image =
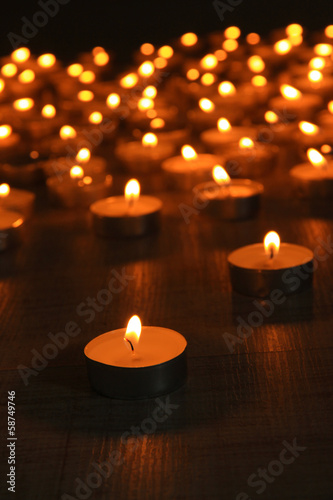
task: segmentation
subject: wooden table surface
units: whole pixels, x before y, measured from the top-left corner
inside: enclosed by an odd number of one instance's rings
[[[164,202],[162,226],[158,234],[135,240],[107,240],[96,237],[90,229],[88,215],[84,210],[68,211],[48,206],[44,186],[39,188],[36,212],[29,224],[21,247],[0,255],[1,330],[0,343],[1,370],[2,436],[1,499],[40,500],[92,498],[100,500],[169,499],[214,499],[331,500],[333,496],[332,476],[333,420],[332,392],[333,388],[333,228],[331,203],[310,209],[308,202],[295,200],[290,191],[286,163],[281,161],[278,169],[264,180],[266,192],[262,208],[257,219],[240,222],[227,222],[209,218],[204,212],[192,215],[186,225],[179,208],[181,202],[191,206],[194,197],[189,193],[162,192],[157,194]],[[101,333],[125,326],[130,316],[137,313],[145,325],[158,325],[180,331],[188,340],[188,383],[178,391],[155,400],[127,401],[112,400],[98,395],[89,386],[83,352],[85,344]],[[226,255],[237,247],[260,241],[269,229],[278,231],[283,241],[301,244],[313,249],[319,245],[324,256],[314,275],[313,289],[290,297],[254,328],[252,334],[228,347],[226,338],[236,339],[239,316],[246,322],[253,311],[259,311],[253,299],[231,292]],[[7,390],[16,392],[16,495],[7,491],[8,457],[6,420]],[[75,322],[81,331],[63,348],[49,348],[50,360],[26,376],[26,386],[17,368],[20,364],[31,368],[34,356],[52,343],[48,335],[63,332],[69,322]],[[117,272],[123,277],[122,291],[114,295],[109,306],[100,306],[91,322],[77,312],[77,306],[96,296]],[[155,409],[165,406],[163,422],[154,421]],[[119,187],[124,185],[124,178],[118,178]]]

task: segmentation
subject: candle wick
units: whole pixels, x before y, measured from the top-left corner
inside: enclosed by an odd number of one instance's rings
[[[274,255],[274,252],[272,246],[270,249],[270,254],[269,258],[272,259],[273,259]]]
[[[131,349],[134,353],[134,348],[132,343],[129,339],[125,338],[126,341],[130,344],[131,348]]]

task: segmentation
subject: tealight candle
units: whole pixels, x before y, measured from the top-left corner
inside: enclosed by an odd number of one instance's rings
[[[125,196],[115,196],[97,201],[91,205],[90,210],[92,217],[94,229],[99,236],[125,237],[130,237],[141,236],[148,233],[156,231],[159,227],[160,212],[162,207],[162,203],[158,198],[140,195],[140,185],[137,180],[132,179],[126,184],[125,191]]]
[[[68,174],[71,168],[76,165],[84,168],[85,175],[92,176],[100,175],[106,171],[107,163],[106,159],[99,156],[91,155],[91,151],[87,148],[81,148],[75,156],[76,157],[60,157],[51,159],[47,161],[43,162],[43,169],[47,178],[55,175],[59,176],[67,173]]]
[[[208,182],[197,185],[192,191],[208,206],[206,208],[210,214],[224,219],[228,219],[232,220],[249,218],[254,216],[257,212],[259,208],[261,196],[264,190],[263,185],[247,179],[243,179],[231,180],[224,168],[220,165],[216,165],[213,170],[212,174],[215,182]]]
[[[221,154],[227,147],[231,143],[235,143],[239,141],[242,137],[247,137],[254,139],[257,132],[256,128],[252,127],[231,126],[230,122],[225,118],[220,118],[217,122],[217,128],[210,129],[203,132],[200,136],[202,141],[208,149],[212,151],[216,154]]]
[[[10,188],[8,184],[4,183],[0,185],[0,207],[9,210],[20,213],[26,218],[30,217],[33,211],[33,207],[35,199],[35,194],[31,192],[25,190],[17,189]]]
[[[172,155],[174,153],[175,147],[173,143],[169,142],[159,142],[157,136],[153,133],[147,133],[142,138],[142,142],[136,141],[128,142],[120,144],[116,147],[115,154],[119,158],[129,171],[136,173],[148,173],[155,169],[157,169],[161,166],[161,162]]]
[[[84,352],[87,364],[88,374],[91,385],[98,393],[111,398],[122,399],[141,399],[154,397],[174,391],[185,383],[187,374],[186,357],[187,342],[181,334],[171,329],[151,326],[142,326],[139,316],[133,316],[129,321],[126,329],[122,328],[105,333],[95,338],[86,345]]]
[[[294,118],[301,120],[311,120],[315,112],[322,106],[323,102],[321,97],[315,94],[303,94],[297,89],[289,85],[282,85],[280,88],[281,95],[272,98],[269,102],[269,107],[278,112],[285,113],[286,112]]]
[[[233,289],[242,294],[259,297],[266,297],[272,293],[277,293],[281,296],[302,291],[312,284],[313,262],[313,252],[305,247],[293,244],[285,243],[280,243],[280,238],[276,232],[272,231],[266,234],[263,243],[249,245],[238,249],[229,254],[228,259],[231,282]]]
[[[290,175],[297,193],[300,197],[319,198],[328,198],[333,197],[333,161],[328,162],[320,152],[313,148],[308,148],[307,155],[309,162],[297,165],[290,170]]]
[[[69,173],[58,176],[49,177],[46,182],[50,197],[52,201],[59,205],[67,208],[80,207],[88,207],[95,201],[109,194],[112,182],[112,175],[99,174],[92,176],[86,175],[82,167],[77,164],[70,169]]]
[[[11,210],[7,210],[0,207],[0,251],[3,251],[10,247],[11,245],[16,243],[20,237],[21,227],[24,221],[21,215],[17,212]]]
[[[169,158],[162,163],[162,169],[165,175],[168,185],[172,188],[182,190],[190,190],[198,183],[210,180],[211,172],[212,168],[218,163],[219,159],[217,156],[209,154],[197,154],[195,150],[189,145],[184,145],[182,148],[182,154],[183,155]]]

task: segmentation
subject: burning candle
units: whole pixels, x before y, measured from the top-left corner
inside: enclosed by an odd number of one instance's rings
[[[181,156],[177,156],[169,158],[162,163],[162,169],[165,175],[168,185],[173,188],[181,190],[190,190],[198,183],[206,181],[210,179],[212,168],[218,163],[219,159],[217,156],[209,154],[197,154],[195,150],[189,145],[183,145],[181,152]]]
[[[60,176],[55,175],[48,178],[46,182],[50,197],[52,201],[61,206],[66,208],[81,207],[89,207],[95,201],[108,195],[112,184],[112,176],[103,174],[87,175],[83,168],[79,165],[74,165],[69,172]]]
[[[281,96],[273,97],[269,102],[269,107],[280,113],[288,113],[293,119],[306,120],[311,120],[315,112],[322,106],[323,102],[320,96],[310,93],[302,94],[297,88],[285,84],[280,87]]]
[[[232,286],[234,290],[242,294],[259,297],[274,296],[278,300],[284,296],[293,293],[300,292],[312,284],[313,262],[313,252],[305,247],[288,243],[280,243],[279,235],[275,231],[271,231],[265,235],[263,243],[249,245],[238,249],[229,254],[228,258],[228,262]]]
[[[237,143],[243,136],[248,137],[253,139],[256,135],[257,131],[255,127],[249,127],[231,126],[230,122],[224,116],[218,119],[216,128],[210,129],[203,132],[200,137],[205,146],[215,154],[222,154],[230,143]]]
[[[297,193],[300,197],[319,198],[328,198],[333,197],[333,161],[327,161],[323,155],[320,152],[313,148],[309,148],[307,151],[308,162],[297,165],[290,170],[290,175]]]
[[[141,236],[148,233],[156,231],[159,227],[160,219],[160,214],[162,207],[162,203],[158,198],[140,195],[140,184],[136,179],[132,179],[126,184],[124,196],[115,196],[99,200],[91,205],[90,210],[92,215],[93,225],[97,234],[101,236],[124,237],[130,237]]]
[[[33,211],[34,201],[35,203],[35,197],[34,193],[25,190],[19,189],[15,189],[11,188],[7,183],[2,183],[0,186],[0,206],[1,208],[19,213],[26,218],[30,217]]]
[[[249,218],[254,216],[258,211],[260,203],[260,199],[264,189],[262,184],[246,179],[231,180],[225,169],[221,165],[216,165],[213,169],[212,173],[214,181],[202,183],[196,186],[193,191],[207,207],[207,211],[211,214],[224,219],[228,219],[232,220]]]
[[[95,338],[86,345],[84,352],[86,359],[89,379],[92,386],[98,393],[111,398],[122,399],[140,399],[154,397],[174,391],[185,383],[187,374],[186,359],[186,353],[187,343],[185,339],[180,333],[166,328],[150,326],[142,326],[139,316],[133,316],[129,321],[126,329],[122,328],[105,333]]]

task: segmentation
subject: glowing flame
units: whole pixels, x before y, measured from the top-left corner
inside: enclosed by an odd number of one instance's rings
[[[321,152],[325,154],[328,154],[332,152],[332,147],[328,144],[323,144],[321,147]]]
[[[139,66],[138,71],[138,72],[141,76],[146,77],[150,76],[154,73],[155,69],[155,68],[154,64],[150,61],[145,61]]]
[[[81,83],[86,83],[86,84],[94,82],[96,78],[96,76],[94,72],[90,70],[86,70],[81,73],[78,78]]]
[[[81,90],[83,91],[79,91],[77,95],[78,99],[83,102],[89,102],[93,100],[94,98],[94,94],[92,91],[88,90]]]
[[[284,98],[288,100],[293,100],[300,99],[302,95],[302,94],[300,91],[293,87],[289,85],[283,84],[285,85],[281,85],[280,90],[281,93]]]
[[[18,70],[16,65],[12,63],[7,63],[9,64],[5,64],[1,69],[1,71],[2,75],[9,78],[15,76]]]
[[[225,38],[232,39],[236,39],[240,37],[241,31],[237,26],[231,26],[226,29],[225,28],[224,34]]]
[[[185,47],[190,47],[196,44],[198,40],[197,34],[190,32],[189,33],[183,34],[180,39],[182,45],[187,46]]]
[[[31,109],[34,105],[34,100],[30,98],[24,98],[16,100],[13,103],[13,107],[18,111],[27,111]]]
[[[319,82],[323,80],[323,75],[320,71],[316,70],[313,70],[308,73],[308,77],[309,81],[314,82]]]
[[[303,29],[301,25],[294,23],[289,25],[288,25],[285,30],[287,35],[291,37],[298,36],[302,34],[303,33]]]
[[[199,106],[202,111],[207,112],[211,112],[215,109],[215,105],[214,104],[210,99],[206,98],[201,98],[199,101]]]
[[[291,50],[292,46],[292,45],[288,39],[282,39],[275,43],[273,47],[275,52],[280,55],[282,55],[286,54]]]
[[[139,100],[137,106],[140,111],[144,111],[146,110],[153,109],[154,107],[154,102],[152,99],[144,97]]]
[[[275,257],[278,254],[280,246],[280,239],[279,235],[275,232],[271,231],[266,234],[266,235],[264,239],[264,246],[266,254],[271,258]]]
[[[161,118],[155,117],[150,123],[151,128],[155,129],[159,129],[164,127],[165,125],[165,121]]]
[[[204,73],[201,77],[201,82],[204,86],[208,86],[212,85],[215,82],[217,77],[212,73]]]
[[[329,102],[327,106],[329,112],[333,114],[333,100],[329,101]]]
[[[325,59],[321,57],[313,57],[309,62],[309,66],[310,68],[315,70],[319,70],[324,68],[326,63],[325,64]]]
[[[259,43],[260,41],[260,36],[256,33],[249,33],[246,37],[246,39],[247,43],[251,45],[255,45]]]
[[[137,200],[139,199],[140,193],[140,186],[139,182],[135,179],[130,179],[127,183],[125,187],[125,198],[127,202],[128,202],[130,206]]]
[[[215,51],[214,54],[217,57],[218,61],[223,61],[227,58],[227,54],[225,50],[221,49],[219,49]]]
[[[217,123],[217,127],[220,132],[225,132],[230,131],[232,127],[231,126],[230,122],[225,118],[220,118]]]
[[[151,119],[156,117],[157,115],[157,111],[153,109],[148,109],[146,112],[146,116]]]
[[[321,56],[328,56],[332,54],[332,49],[333,49],[332,45],[323,43],[321,43],[314,46],[314,51],[316,55]]]
[[[103,116],[101,112],[95,111],[90,114],[88,119],[90,123],[96,124],[100,124],[103,120]]]
[[[198,70],[194,68],[192,68],[187,71],[186,75],[189,80],[193,81],[199,78],[200,74]]]
[[[164,59],[169,59],[173,56],[174,52],[171,46],[165,45],[160,48],[157,53],[159,57],[166,58]]]
[[[269,110],[267,111],[266,111],[264,116],[267,123],[273,124],[278,122],[279,120],[279,119],[278,115],[274,112],[270,110]]]
[[[231,52],[235,51],[238,47],[239,45],[237,41],[238,40],[232,39],[225,39],[222,44],[222,48],[227,52]]]
[[[53,66],[56,62],[56,57],[52,54],[48,53],[42,55],[37,58],[37,64],[42,67],[45,68],[49,68]]]
[[[320,152],[313,148],[309,148],[307,151],[307,156],[311,164],[315,167],[319,169],[323,169],[327,168],[327,161]]]
[[[42,116],[46,118],[53,118],[56,114],[56,109],[53,105],[49,104],[48,104],[44,106],[41,111]]]
[[[306,135],[314,135],[318,133],[319,131],[319,127],[316,125],[312,123],[305,121],[300,121],[298,125],[299,129]]]
[[[213,168],[212,175],[213,177],[215,182],[220,185],[227,185],[229,184],[231,179],[226,171],[222,166],[218,165],[217,165]]]
[[[218,61],[215,55],[213,54],[207,54],[201,59],[200,64],[201,67],[206,70],[212,69],[216,67],[218,63]]]
[[[158,140],[156,135],[154,133],[148,132],[150,133],[146,133],[142,138],[142,145],[146,147],[154,147],[158,144]]]
[[[67,70],[67,74],[72,77],[78,77],[83,71],[83,67],[82,65],[78,63],[75,63],[68,66]]]
[[[84,171],[81,166],[75,165],[70,170],[70,177],[73,179],[81,179],[84,175]]]
[[[84,178],[82,180],[83,184],[88,185],[90,185],[91,184],[93,180],[92,177],[88,176],[84,176]]]
[[[153,62],[156,68],[161,69],[165,68],[167,65],[167,59],[166,59],[163,57],[156,57]]]
[[[130,318],[130,319],[127,325],[126,332],[124,338],[126,345],[128,345],[131,351],[134,351],[134,349],[137,345],[139,341],[141,333],[142,327],[140,318],[136,315],[135,315]]]
[[[218,91],[221,96],[226,96],[233,95],[236,93],[236,89],[234,85],[229,81],[224,81],[220,83],[218,87]]]
[[[0,140],[9,137],[12,133],[12,127],[9,125],[5,124],[0,126]]]
[[[250,57],[249,57],[247,61],[247,64],[250,70],[254,72],[258,73],[262,72],[265,68],[265,64],[262,58],[258,55],[254,55]]]
[[[325,35],[329,38],[333,38],[333,25],[328,25],[325,29]]]
[[[109,108],[114,109],[118,107],[121,101],[120,96],[116,93],[113,93],[109,94],[106,100],[106,103]]]
[[[7,183],[4,183],[0,184],[0,198],[4,198],[8,196],[10,192],[10,187]]]
[[[140,52],[145,55],[152,55],[154,53],[155,49],[153,45],[149,43],[143,43],[140,48]]]
[[[93,61],[94,59],[94,64],[98,66],[105,66],[109,61],[109,56],[104,50],[94,55]]]
[[[12,52],[11,57],[12,60],[16,63],[20,63],[24,62],[28,60],[30,56],[30,51],[29,49],[25,47],[22,47]]]
[[[267,79],[262,75],[256,75],[252,77],[251,81],[254,86],[258,87],[262,87],[266,85],[267,83]]]
[[[74,128],[68,125],[63,125],[65,126],[62,126],[59,132],[60,138],[65,140],[74,138],[78,135],[77,134]]]
[[[195,159],[197,158],[197,154],[195,150],[190,146],[188,145],[183,145],[181,149],[181,153],[183,157],[186,161],[190,161]]]
[[[21,83],[30,83],[34,81],[35,79],[35,75],[34,71],[30,69],[26,69],[21,73],[19,74],[18,79]]]
[[[151,99],[156,97],[157,93],[157,90],[155,86],[151,85],[145,88],[142,94],[143,94],[143,96]]]
[[[133,73],[132,73],[125,75],[120,81],[120,86],[124,88],[132,88],[136,85],[138,81],[138,77],[137,74]]]
[[[239,140],[239,147],[242,149],[253,149],[254,147],[254,142],[248,137],[244,137]]]
[[[0,93],[4,90],[5,86],[5,83],[3,79],[0,79]]]
[[[78,152],[76,156],[76,161],[80,163],[85,163],[89,161],[91,157],[91,153],[89,149],[87,148],[81,148]]]

